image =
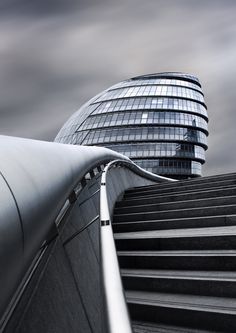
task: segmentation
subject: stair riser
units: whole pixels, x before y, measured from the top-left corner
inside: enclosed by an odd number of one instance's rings
[[[167,238],[162,238],[128,239],[116,239],[116,247],[118,251],[126,251],[135,250],[133,251],[141,250],[153,251],[184,250],[231,250],[236,249],[236,236],[219,236],[209,237],[211,236],[203,237],[196,237],[191,237]]]
[[[128,299],[128,305],[132,321],[133,320],[141,320],[149,322],[157,322],[165,324],[188,327],[191,328],[203,329],[212,331],[234,333],[236,332],[236,317],[229,314],[215,313],[208,312],[204,311],[198,311],[182,309],[177,309],[171,308],[167,306],[166,307],[147,305],[131,303]]]
[[[236,225],[236,218],[219,217],[214,218],[206,218],[179,220],[169,220],[157,221],[149,222],[151,221],[130,222],[113,224],[113,231],[116,233],[122,232],[137,231],[159,230],[187,228],[214,227],[227,225],[230,226]]]
[[[236,206],[236,197],[232,196],[234,197],[224,197],[209,199],[205,199],[189,201],[174,202],[164,203],[159,203],[148,205],[132,206],[115,208],[114,211],[115,214],[126,214],[130,213],[147,212],[159,211],[163,210],[168,211],[172,210],[193,208],[208,207],[222,205],[220,206],[227,205],[231,205],[235,204]]]
[[[202,270],[211,271],[209,270],[218,271],[230,271],[236,269],[236,257],[218,256],[207,257],[205,256],[165,256],[161,257],[153,256],[120,256],[118,257],[121,268],[140,269],[159,269],[190,270]]]
[[[228,215],[236,213],[236,205],[232,206],[222,206],[216,207],[198,208],[178,210],[168,211],[150,212],[130,214],[115,214],[113,219],[114,223],[123,222],[152,220],[165,219],[185,218],[192,217],[212,216],[221,215]]]
[[[172,185],[168,187],[164,188],[165,187],[152,190],[140,191],[134,189],[129,191],[125,191],[124,198],[127,198],[152,195],[152,196],[156,194],[165,194],[175,192],[177,193],[188,192],[188,190],[195,190],[211,189],[218,188],[222,186],[235,186],[236,182],[236,180],[228,180],[230,181],[225,181],[213,183],[200,184],[192,185],[184,185],[180,186]]]
[[[125,290],[140,290],[153,292],[157,292],[179,294],[203,295],[206,296],[229,297],[236,297],[236,282],[208,280],[183,279],[179,278],[171,279],[172,278],[147,277],[127,276],[123,276],[122,279]]]
[[[148,198],[142,197],[144,198],[129,200],[127,199],[116,203],[116,208],[122,207],[135,206],[147,204],[164,203],[179,201],[185,201],[203,199],[207,198],[208,199],[212,198],[217,197],[229,196],[236,195],[236,188],[230,188],[225,190],[207,191],[195,192],[183,193],[179,195],[171,195],[165,196],[161,195],[155,196]]]

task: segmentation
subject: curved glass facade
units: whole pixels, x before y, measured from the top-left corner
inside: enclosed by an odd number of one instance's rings
[[[139,165],[147,170],[158,174],[176,178],[187,178],[201,175],[201,167],[205,160],[205,152],[207,148],[208,122],[207,110],[199,81],[195,76],[182,73],[171,73],[149,74],[133,78],[119,83],[106,90],[93,98],[84,105],[70,118],[57,135],[55,141],[65,143],[104,146],[121,153],[134,160]]]

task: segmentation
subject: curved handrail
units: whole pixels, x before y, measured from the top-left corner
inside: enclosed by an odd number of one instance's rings
[[[124,294],[116,251],[111,224],[111,220],[108,203],[106,182],[109,169],[114,166],[123,166],[130,169],[135,173],[147,179],[158,182],[169,181],[175,181],[175,180],[153,174],[141,168],[131,161],[115,160],[108,163],[103,171],[101,179],[100,198],[100,212],[101,234],[101,251],[102,265],[103,281],[104,293],[108,330],[109,333],[131,333],[132,331],[131,325],[128,312]]]

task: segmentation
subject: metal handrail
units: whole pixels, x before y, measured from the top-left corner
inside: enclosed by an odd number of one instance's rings
[[[147,179],[158,182],[169,181],[175,181],[175,180],[153,174],[141,168],[132,162],[131,161],[115,160],[107,164],[103,171],[101,179],[100,198],[100,212],[101,234],[101,256],[104,293],[104,297],[107,319],[106,317],[108,332],[111,333],[131,333],[132,329],[124,294],[115,246],[111,224],[111,220],[108,202],[106,182],[109,169],[114,166],[123,166],[131,170],[135,173]]]

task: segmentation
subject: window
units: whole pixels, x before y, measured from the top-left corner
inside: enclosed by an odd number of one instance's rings
[[[148,113],[142,113],[142,116],[141,123],[147,123]]]

